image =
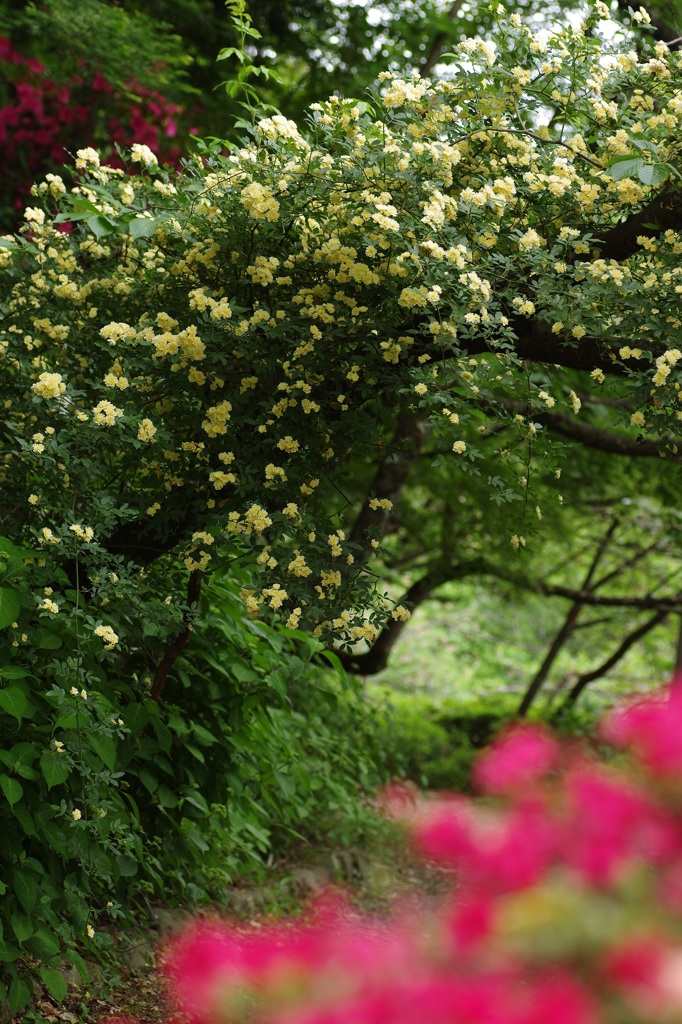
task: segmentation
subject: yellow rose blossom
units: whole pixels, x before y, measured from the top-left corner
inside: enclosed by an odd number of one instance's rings
[[[119,640],[118,636],[111,627],[104,625],[99,625],[94,630],[94,634],[104,641],[104,650],[112,650],[118,644]]]
[[[106,426],[113,426],[119,418],[123,417],[123,410],[114,406],[110,401],[102,400],[92,409],[93,419],[96,424]]]
[[[33,392],[40,397],[47,399],[53,398],[57,398],[64,394],[66,390],[66,384],[63,380],[62,375],[58,373],[43,372],[32,386]]]
[[[145,417],[138,426],[137,435],[137,439],[146,442],[153,442],[157,429],[151,420]]]

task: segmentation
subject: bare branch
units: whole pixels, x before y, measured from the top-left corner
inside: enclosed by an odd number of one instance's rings
[[[610,607],[633,608],[645,610],[656,610],[668,613],[677,612],[682,612],[682,596],[658,597],[650,594],[639,597],[617,596],[600,596],[588,591],[581,591],[557,585],[552,585],[541,583],[535,588],[541,593],[547,596],[559,596],[588,605],[597,607]]]
[[[580,601],[575,601],[566,615],[564,622],[555,637],[541,665],[526,691],[518,710],[519,717],[525,716],[544,683],[556,658],[574,631],[584,603]],[[599,564],[607,549],[619,524],[618,517],[614,517],[604,535],[600,540],[590,564],[582,585],[582,591],[590,591],[593,587],[592,581]]]
[[[592,671],[580,675],[566,697],[562,709],[574,704],[582,692],[589,683],[602,676],[617,664],[632,646],[651,630],[663,622],[669,613],[665,611],[658,612],[632,632],[627,635],[615,652],[600,665]]]

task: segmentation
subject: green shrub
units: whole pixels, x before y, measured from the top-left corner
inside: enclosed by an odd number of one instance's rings
[[[346,678],[333,655],[322,655],[322,644],[308,635],[248,619],[239,598],[240,576],[233,571],[230,582],[217,574],[201,610],[203,629],[193,633],[186,657],[174,664],[161,700],[151,699],[149,666],[158,660],[158,646],[172,638],[168,623],[149,615],[141,642],[124,657],[107,650],[109,637],[96,635],[90,596],[62,584],[55,613],[42,583],[38,554],[1,541],[0,623],[9,639],[0,650],[0,715],[4,740],[0,756],[0,798],[3,803],[0,836],[0,1001],[7,999],[14,1014],[29,1002],[35,967],[52,994],[62,999],[67,985],[60,971],[65,957],[84,973],[83,945],[92,957],[107,946],[97,919],[117,916],[151,898],[195,902],[219,898],[234,877],[263,873],[268,855],[284,853],[293,841],[326,839],[342,845],[354,842],[376,827],[368,797],[386,776],[377,756],[376,716],[357,686]],[[120,605],[120,617],[135,612]]]

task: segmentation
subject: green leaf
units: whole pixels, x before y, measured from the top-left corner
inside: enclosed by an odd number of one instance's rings
[[[290,798],[294,796],[296,792],[296,786],[295,782],[290,776],[278,771],[274,771],[274,775],[285,797]]]
[[[11,588],[5,587],[0,587],[0,629],[9,626],[18,616],[20,608],[20,604],[17,591]]]
[[[183,803],[189,803],[200,811],[205,814],[209,814],[209,807],[205,800],[198,791],[190,795],[185,795],[182,797]]]
[[[612,179],[619,180],[629,177],[637,177],[641,168],[645,166],[645,160],[641,157],[629,156],[619,157],[610,162],[607,172]]]
[[[36,904],[38,893],[38,888],[32,875],[24,869],[15,868],[13,875],[14,892],[27,914],[31,914]]]
[[[161,749],[164,753],[170,753],[172,742],[171,733],[164,723],[155,720],[152,724],[153,724],[158,744]]]
[[[113,233],[115,230],[115,225],[108,219],[99,214],[94,216],[89,217],[86,222],[88,226],[98,240],[101,238]]]
[[[216,737],[211,734],[207,729],[198,723],[192,723],[192,730],[195,736],[207,746],[211,745],[217,742]]]
[[[41,925],[36,930],[29,941],[28,946],[32,953],[40,959],[47,960],[55,956],[60,953],[61,947],[59,939],[47,926]]]
[[[28,836],[35,837],[37,833],[34,821],[32,816],[26,807],[21,805],[14,805],[14,814],[17,821]]]
[[[21,719],[25,715],[29,705],[26,695],[18,686],[10,686],[0,691],[0,708],[17,719],[17,723],[21,723]]]
[[[646,164],[638,170],[638,176],[640,181],[649,186],[654,186],[660,184],[668,178],[670,172],[667,164],[659,162],[654,164]]]
[[[65,958],[76,967],[77,970],[82,981],[87,984],[90,980],[86,964],[82,957],[74,950],[67,950],[65,953]]]
[[[184,743],[184,749],[186,750],[202,764],[205,764],[205,757],[202,751],[197,747],[188,743]]]
[[[125,711],[125,721],[126,725],[133,737],[139,736],[145,726],[149,721],[149,712],[143,703],[129,705]]]
[[[104,764],[113,772],[116,765],[116,744],[112,737],[102,732],[93,732],[88,735],[88,741],[93,750],[96,752]]]
[[[152,237],[157,227],[157,220],[148,218],[138,217],[130,221],[128,225],[128,232],[134,240],[141,237]]]
[[[23,943],[29,939],[33,933],[33,926],[29,917],[15,912],[11,917],[11,922],[14,933],[19,942]]]
[[[229,667],[231,674],[240,682],[247,682],[252,681],[258,678],[258,674],[250,667],[239,661],[234,661]]]
[[[158,780],[151,772],[146,769],[140,769],[138,775],[140,780],[150,794],[154,793],[158,787]]]
[[[23,797],[23,788],[17,780],[10,778],[4,774],[0,776],[0,786],[11,807]]]
[[[66,996],[68,991],[68,985],[62,974],[54,968],[46,967],[39,967],[39,973],[42,981],[52,997],[61,1003]]]
[[[648,140],[635,138],[633,137],[628,140],[630,144],[641,151],[645,151],[657,154],[658,152],[658,147],[652,142]]]
[[[21,666],[9,665],[0,668],[0,678],[8,679],[8,680],[25,678],[30,675],[29,671]]]
[[[67,778],[71,770],[69,763],[64,759],[63,754],[60,754],[53,750],[45,750],[42,754],[40,760],[40,767],[49,790],[54,786],[63,783]]]
[[[217,62],[227,59],[231,56],[236,56],[242,64],[246,56],[243,50],[235,47],[225,47],[220,50],[215,60]]]
[[[9,1003],[12,1013],[16,1014],[26,1006],[31,999],[32,990],[27,981],[16,977],[12,982],[9,993]]]
[[[21,956],[21,950],[17,947],[9,943],[0,941],[0,963],[12,963]]]
[[[117,858],[116,862],[120,876],[123,877],[131,877],[137,874],[139,865],[134,858],[126,854],[122,854]]]
[[[34,646],[41,650],[53,650],[62,647],[62,641],[60,637],[46,629],[40,628],[36,636]]]
[[[159,805],[163,808],[172,808],[177,806],[178,798],[176,794],[168,787],[162,784],[158,790],[158,799]]]

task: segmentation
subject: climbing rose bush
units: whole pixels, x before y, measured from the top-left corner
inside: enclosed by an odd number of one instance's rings
[[[449,77],[434,83],[385,74],[370,102],[339,98],[313,105],[305,128],[276,115],[261,121],[244,147],[193,162],[181,176],[163,170],[147,143],[132,145],[125,169],[108,166],[91,147],[77,151],[74,186],[55,176],[35,185],[20,237],[3,239],[0,253],[6,446],[0,471],[3,519],[32,546],[42,546],[48,581],[77,562],[92,599],[89,605],[128,647],[130,631],[120,615],[134,597],[141,567],[174,551],[186,573],[205,574],[226,550],[250,563],[254,576],[242,595],[249,614],[270,616],[348,644],[373,641],[383,620],[410,613],[388,602],[367,564],[391,516],[392,498],[370,493],[361,535],[349,538],[343,472],[386,437],[386,424],[400,408],[427,421],[434,457],[453,473],[476,474],[486,408],[507,418],[509,442],[497,452],[490,496],[502,503],[522,502],[509,543],[522,557],[524,515],[540,523],[542,502],[557,503],[555,457],[543,443],[534,415],[555,407],[571,420],[582,409],[571,367],[588,370],[582,385],[597,402],[606,373],[624,378],[637,409],[614,412],[622,427],[659,437],[662,456],[676,449],[682,357],[682,321],[669,301],[680,280],[677,188],[682,82],[680,54],[657,42],[641,58],[620,35],[599,36],[608,8],[596,2],[583,24],[540,36],[500,11],[493,41],[465,39],[456,50]],[[158,613],[167,597],[185,589],[175,564],[158,574]],[[627,216],[635,234],[625,249],[610,236]],[[523,403],[525,413],[504,414],[506,401]],[[548,368],[528,377],[526,357]]]
[[[682,727],[682,694],[677,690],[618,711],[604,723],[603,736],[629,751],[601,762],[582,744],[561,742],[537,726],[514,727],[478,762],[479,798],[426,801],[409,815],[409,827],[417,850],[452,874],[452,890],[436,905],[397,909],[390,919],[366,920],[336,896],[322,901],[302,920],[243,929],[217,921],[196,923],[168,947],[165,970],[177,1009],[195,1024],[236,1024],[245,1020],[268,1024],[458,1024],[603,1024],[616,1021],[646,1024],[682,1020],[682,787],[679,749],[668,742]]]

